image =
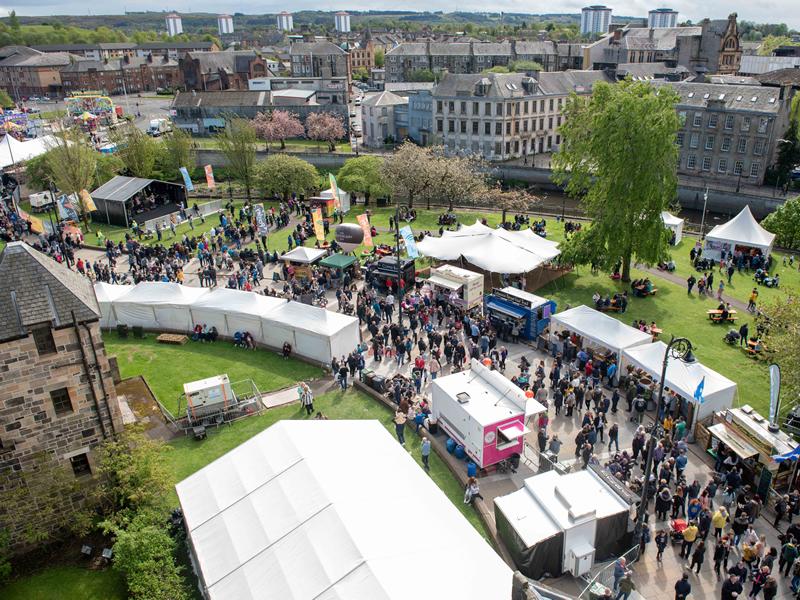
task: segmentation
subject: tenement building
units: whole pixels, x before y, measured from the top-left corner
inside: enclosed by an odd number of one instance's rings
[[[93,449],[105,439],[121,431],[123,426],[110,365],[105,353],[99,326],[100,311],[90,280],[70,270],[22,242],[11,242],[0,255],[0,435],[0,492],[21,484],[26,473],[36,468],[40,459],[55,461],[75,477],[87,482],[91,481],[94,467]],[[13,542],[18,541],[19,531],[11,531]],[[13,507],[0,507],[0,520],[3,510]],[[64,497],[65,504],[75,500]]]

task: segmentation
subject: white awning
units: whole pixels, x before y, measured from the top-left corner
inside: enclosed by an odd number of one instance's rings
[[[758,451],[752,446],[742,437],[731,430],[722,423],[718,423],[708,428],[709,432],[736,453],[741,459],[745,460],[757,455]]]
[[[498,429],[503,435],[505,437],[510,440],[514,440],[524,436],[531,431],[521,422],[515,422],[499,427]]]
[[[464,285],[457,282],[435,275],[431,275],[427,281],[435,285],[449,289],[454,291],[459,289]]]

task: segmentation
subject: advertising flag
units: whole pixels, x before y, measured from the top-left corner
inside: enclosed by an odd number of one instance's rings
[[[371,230],[369,220],[367,215],[362,213],[357,216],[357,220],[362,229],[364,233],[363,244],[367,247],[371,247],[374,245],[371,234]]]
[[[266,236],[269,230],[263,205],[259,203],[254,205],[254,215],[258,231],[260,236]]]
[[[89,192],[85,188],[79,192],[79,195],[84,211],[88,213],[95,212],[97,208]]]
[[[183,178],[186,190],[190,192],[195,190],[194,189],[190,176],[186,167],[180,167],[179,170]]]
[[[331,191],[333,195],[335,209],[341,210],[341,201],[339,195],[339,190],[337,182],[335,177],[331,172],[329,175],[329,180],[331,187]]]
[[[215,182],[212,165],[208,164],[210,165],[205,165],[204,169],[206,178],[207,185],[210,190],[215,190]]]
[[[769,417],[769,422],[776,425],[779,412],[779,398],[781,383],[781,373],[779,365],[773,363],[769,366],[770,382],[770,394]]]
[[[325,237],[323,221],[322,216],[321,209],[317,208],[312,211],[312,219],[315,235],[320,242],[324,241]]]
[[[63,194],[57,198],[59,218],[62,220],[78,222],[79,220],[79,215],[75,203],[76,199],[73,194],[69,197]]]
[[[413,233],[410,226],[405,226],[399,230],[400,237],[404,238],[407,255],[411,258],[418,258],[420,255],[417,248]]]

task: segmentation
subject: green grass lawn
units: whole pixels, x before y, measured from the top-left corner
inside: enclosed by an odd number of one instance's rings
[[[99,571],[95,571],[75,566],[52,567],[36,574],[13,581],[0,590],[0,596],[5,600],[124,600],[127,596],[123,576],[110,568]]]
[[[224,341],[209,343],[189,342],[182,346],[158,344],[151,333],[144,340],[132,339],[120,339],[114,331],[104,335],[104,342],[108,353],[117,356],[122,378],[145,374],[148,383],[160,402],[177,417],[179,406],[185,410],[185,401],[181,398],[184,383],[226,373],[232,383],[251,378],[261,392],[280,389],[293,384],[298,380],[319,377],[323,374],[321,369],[294,359],[286,361],[276,353],[264,350],[250,351],[234,347],[231,343]]]

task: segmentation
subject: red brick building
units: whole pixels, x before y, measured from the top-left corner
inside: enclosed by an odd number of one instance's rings
[[[258,54],[253,51],[223,51],[219,52],[189,52],[179,59],[179,67],[183,85],[186,90],[205,91],[248,90],[248,80],[268,76],[269,72],[266,61]]]
[[[152,92],[160,88],[175,88],[182,85],[178,62],[165,55],[156,55],[150,54],[146,57],[126,56],[120,59],[86,60],[75,62],[62,69],[61,78],[64,91],[68,93],[85,90],[98,90],[108,94]]]

